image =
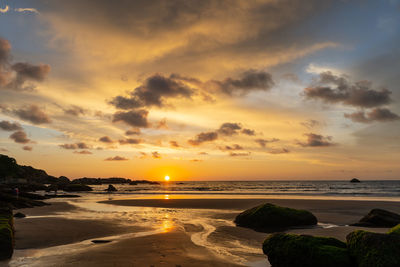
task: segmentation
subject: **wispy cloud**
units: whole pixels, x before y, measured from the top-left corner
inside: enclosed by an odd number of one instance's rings
[[[33,8],[15,8],[14,11],[19,12],[25,13],[23,12],[33,13],[40,14],[40,13],[37,9]]]

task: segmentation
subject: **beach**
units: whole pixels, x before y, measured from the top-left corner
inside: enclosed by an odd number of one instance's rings
[[[323,200],[315,198],[306,199],[258,198],[202,198],[195,196],[162,196],[142,198],[131,198],[96,196],[92,197],[49,201],[53,205],[19,210],[28,216],[22,219],[15,219],[16,237],[16,247],[13,258],[8,262],[1,262],[6,266],[78,266],[142,266],[269,266],[266,256],[262,253],[261,244],[269,233],[261,233],[246,228],[236,227],[233,221],[236,215],[246,209],[267,202],[283,206],[311,211],[318,219],[318,226],[301,229],[292,229],[285,232],[335,237],[343,242],[347,234],[358,228],[376,232],[387,232],[388,228],[367,228],[350,226],[374,208],[380,208],[400,213],[400,204],[395,201],[341,200]],[[93,243],[92,240],[106,240],[110,243]]]

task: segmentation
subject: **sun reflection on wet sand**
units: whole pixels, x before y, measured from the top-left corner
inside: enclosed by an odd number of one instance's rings
[[[161,227],[164,233],[169,232],[174,228],[174,226],[169,214],[165,214],[163,219]]]

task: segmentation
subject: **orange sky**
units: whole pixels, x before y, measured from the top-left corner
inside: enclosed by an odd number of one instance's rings
[[[7,1],[1,4],[10,7],[0,14],[0,153],[15,157],[19,163],[45,169],[49,174],[72,177],[120,177],[161,180],[167,174],[174,180],[335,179],[348,179],[355,176],[365,179],[399,179],[400,133],[399,79],[395,72],[400,56],[399,50],[391,45],[399,40],[398,15],[389,0],[377,8],[374,1],[337,3],[325,1],[127,1],[116,4],[109,1],[44,1]],[[31,8],[23,13],[17,8]]]

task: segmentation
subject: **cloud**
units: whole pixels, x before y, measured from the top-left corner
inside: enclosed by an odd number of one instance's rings
[[[30,63],[24,62],[20,62],[14,63],[10,62],[11,54],[10,56],[11,49],[11,45],[7,40],[0,38],[0,88],[6,89],[17,90],[32,90],[36,87],[32,84],[25,83],[30,81],[37,82],[42,82],[47,76],[50,71],[50,66],[47,64],[42,64],[34,65]]]
[[[7,13],[9,11],[9,7],[7,4],[4,8],[0,8],[0,13]]]
[[[243,128],[245,129],[242,129],[241,133],[249,136],[253,136],[255,135],[255,131],[251,129]]]
[[[75,151],[72,153],[77,154],[86,155],[93,154],[93,153],[87,150],[84,150],[80,151]]]
[[[34,124],[39,124],[50,123],[51,121],[50,117],[45,113],[36,105],[32,105],[16,110],[13,111],[14,115],[15,114],[21,119],[32,122]]]
[[[303,134],[308,137],[307,138],[306,142],[298,142],[297,141],[298,145],[305,147],[325,147],[332,146],[335,144],[331,142],[332,138],[331,136],[323,136],[318,134],[310,133],[306,133],[308,134]]]
[[[15,141],[13,142],[24,144],[31,142],[31,141],[27,136],[27,135],[24,131],[20,130],[15,132],[8,137],[13,140]]]
[[[83,115],[85,115],[86,111],[86,110],[81,107],[74,105],[73,104],[70,108],[66,109],[64,109],[65,114],[66,114],[78,117],[78,116]]]
[[[230,152],[229,156],[234,157],[235,157],[250,156],[251,152],[241,153]]]
[[[77,142],[79,143],[67,144],[62,144],[58,146],[62,148],[65,149],[90,149],[92,148],[85,143],[83,142]]]
[[[99,138],[99,141],[105,143],[110,143],[108,144],[113,143],[115,142],[111,139],[111,138],[107,136],[102,136],[104,137]]]
[[[203,132],[199,134],[193,139],[188,140],[188,143],[194,146],[196,146],[200,145],[205,142],[208,142],[216,140],[218,137],[218,133],[216,132]]]
[[[126,138],[128,139],[123,139],[119,140],[119,142],[121,145],[132,144],[139,144],[143,141],[140,139]]]
[[[145,127],[143,128],[149,127],[149,124],[147,120],[148,112],[149,111],[145,110],[141,109],[142,110],[133,110],[125,112],[118,112],[114,114],[113,118],[113,122],[123,121],[125,123],[131,126],[136,127]]]
[[[9,152],[7,149],[1,148],[0,147],[0,152]]]
[[[152,152],[152,157],[155,159],[160,159],[161,157],[161,156],[157,151],[153,151],[155,152]]]
[[[179,148],[180,146],[177,141],[172,141],[174,140],[170,141],[169,140],[169,144],[171,145],[171,147]]]
[[[318,99],[328,103],[341,103],[352,106],[366,108],[378,107],[390,103],[391,101],[390,94],[392,92],[385,88],[378,90],[372,88],[372,83],[368,81],[362,81],[351,83],[347,78],[347,77],[335,75],[328,71],[320,74],[319,78],[314,85],[304,89],[305,96],[310,99]]]
[[[302,122],[300,122],[300,124],[308,129],[311,129],[320,125],[322,124],[319,121],[312,119]]]
[[[33,147],[31,146],[23,146],[22,149],[26,151],[32,151],[33,149]]]
[[[220,147],[219,148],[220,150],[225,151],[239,150],[243,150],[243,147],[238,144],[234,144],[230,146],[228,145]]]
[[[23,129],[20,124],[13,122],[15,123],[12,123],[8,121],[3,120],[3,121],[0,122],[0,129],[7,131],[14,131],[21,130]]]
[[[141,133],[141,132],[139,128],[134,128],[127,130],[125,133],[125,135],[140,135]]]
[[[350,119],[355,122],[366,123],[371,123],[375,121],[384,122],[399,120],[400,116],[394,113],[388,109],[386,108],[374,108],[368,113],[367,114],[363,111],[356,112],[349,114],[345,113],[343,117]]]
[[[262,147],[265,148],[268,143],[271,143],[280,141],[280,140],[276,138],[271,138],[273,139],[257,139],[254,141]]]
[[[230,136],[238,134],[238,131],[242,129],[242,126],[238,123],[223,123],[217,131],[219,134],[227,136]]]
[[[166,118],[163,118],[163,119],[159,121],[156,127],[156,129],[169,129],[168,125],[167,124]]]
[[[105,161],[124,161],[128,160],[127,158],[119,156],[113,156],[115,157],[110,157],[105,159]]]
[[[38,10],[34,8],[15,8],[14,11],[18,12],[22,12],[22,13],[26,12],[31,13],[40,14]]]
[[[279,154],[290,153],[290,150],[289,150],[285,148],[280,148],[282,149],[272,149],[269,151],[268,152],[268,153],[273,154]]]
[[[213,80],[206,82],[206,86],[209,86],[218,92],[229,95],[234,95],[236,94],[241,95],[245,95],[252,91],[260,90],[265,91],[270,90],[274,86],[274,82],[272,78],[271,74],[264,71],[254,70],[249,70],[242,73],[238,79],[232,78],[227,78],[221,81]]]
[[[118,96],[111,100],[109,103],[120,109],[131,109],[154,106],[161,107],[166,105],[166,99],[179,97],[186,98],[191,98],[193,93],[193,89],[192,89],[181,82],[173,79],[169,77],[166,77],[160,74],[155,74],[146,79],[146,81],[142,85],[136,88],[131,92],[129,97]]]

